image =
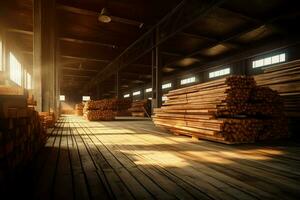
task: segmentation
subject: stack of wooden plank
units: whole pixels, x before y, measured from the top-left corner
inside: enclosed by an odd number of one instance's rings
[[[118,99],[117,102],[117,111],[116,115],[119,116],[130,116],[131,114],[132,113],[128,110],[131,106],[132,101],[129,99]]]
[[[84,118],[91,121],[95,121],[102,120],[107,121],[114,120],[116,115],[117,107],[117,100],[115,99],[104,99],[102,100],[91,100],[86,102],[83,110],[84,112],[83,117],[84,115]]]
[[[150,116],[151,114],[151,101],[147,99],[143,99],[145,100],[140,100],[132,102],[132,105],[130,109],[129,110],[132,114],[133,117],[141,117]]]
[[[235,76],[225,78],[171,91],[166,95],[168,99],[161,108],[153,110],[155,114],[153,117],[154,123],[158,126],[166,128],[176,134],[188,135],[193,137],[228,143],[244,143],[253,142],[260,140],[274,139],[287,137],[287,131],[286,120],[284,116],[282,103],[279,95],[274,91],[268,88],[257,87],[253,77]]]
[[[294,60],[296,61],[288,62],[283,64],[279,64],[275,66],[269,67],[265,69],[263,74],[257,75],[255,77],[257,84],[261,86],[267,86],[279,92],[284,102],[285,113],[289,117],[300,117],[300,60]]]
[[[44,128],[44,129],[53,128],[55,125],[55,116],[53,112],[39,112],[40,121],[41,121]]]
[[[116,113],[115,111],[111,110],[88,110],[88,111],[84,113],[85,120],[86,119],[90,121],[111,121],[115,119]]]
[[[83,116],[83,112],[84,104],[82,103],[78,103],[80,104],[76,104],[75,107],[75,114],[78,116]]]
[[[25,90],[19,87],[5,86],[1,86],[0,89],[0,178],[6,179],[9,174],[13,173],[15,169],[23,166],[32,159],[33,155],[44,145],[46,138],[46,130],[44,129],[40,120],[38,112],[33,109],[28,107],[27,102],[28,97]],[[6,176],[1,176],[2,173]]]

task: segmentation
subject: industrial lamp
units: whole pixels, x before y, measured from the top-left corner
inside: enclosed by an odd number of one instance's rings
[[[111,17],[107,9],[107,8],[104,7],[101,11],[100,15],[99,15],[98,19],[100,22],[107,23],[111,22]]]

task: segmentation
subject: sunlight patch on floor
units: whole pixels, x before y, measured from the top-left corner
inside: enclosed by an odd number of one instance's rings
[[[167,152],[155,151],[148,151],[136,150],[135,153],[137,153],[141,155],[146,158],[142,158],[139,156],[133,156],[135,160],[134,163],[138,165],[157,165],[165,167],[175,167],[179,168],[189,166],[190,164],[184,159],[178,157],[173,154]],[[130,151],[122,150],[120,151],[127,154],[128,154],[132,153]]]

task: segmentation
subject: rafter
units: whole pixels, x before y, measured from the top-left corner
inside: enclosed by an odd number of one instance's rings
[[[16,33],[28,35],[33,35],[33,31],[23,30],[15,28],[9,28],[5,30],[8,32],[15,33]]]
[[[178,34],[186,37],[188,37],[202,40],[206,40],[214,42],[218,41],[218,39],[216,38],[214,38],[198,34],[197,32],[197,34],[193,33],[182,32]]]
[[[111,60],[99,59],[95,58],[91,58],[80,56],[75,56],[65,55],[61,55],[61,58],[72,59],[80,60],[85,61],[92,61],[105,63],[109,63],[110,61]]]
[[[58,10],[60,10],[75,13],[75,14],[86,15],[95,17],[99,15],[99,12],[94,11],[80,8],[75,7],[66,5],[58,4],[57,7]],[[115,16],[111,16],[111,17],[113,21],[122,23],[134,26],[138,26],[136,27],[141,28],[144,26],[144,23],[136,20],[128,19]]]
[[[159,53],[161,53],[161,54],[175,57],[180,57],[183,55],[178,53],[166,51],[163,51]]]
[[[286,15],[284,14],[279,16],[278,16],[268,20],[269,21],[262,21],[245,29],[240,30],[236,31],[230,35],[219,41],[217,41],[209,45],[191,53],[180,58],[179,60],[186,58],[194,57],[201,53],[206,49],[212,48],[213,47],[217,45],[227,43],[235,39],[240,37],[245,34],[264,26],[271,24],[280,19],[285,17]],[[178,61],[177,59],[176,61],[168,63],[165,65],[170,65]],[[289,14],[291,14],[290,12]]]
[[[125,50],[112,62],[108,65],[95,76],[91,81],[91,82],[84,87],[83,90],[86,90],[91,87],[95,84],[100,82],[104,80],[109,76],[126,67],[148,53],[156,46],[161,44],[180,32],[208,13],[215,8],[222,4],[226,0],[217,0],[206,3],[200,2],[196,0],[191,1],[183,1],[178,5],[163,18],[153,27],[146,33],[137,40],[132,44]],[[153,35],[156,30],[164,31],[164,35],[159,35],[159,37],[153,44]],[[120,61],[122,61],[122,65],[120,66]]]
[[[79,71],[94,72],[98,72],[98,70],[87,69],[83,68],[78,68],[66,67],[62,67],[62,69],[67,70]]]
[[[62,75],[65,77],[70,77],[83,78],[91,78],[91,76],[83,75],[77,75],[67,74]]]
[[[238,16],[240,18],[244,19],[248,21],[250,21],[257,24],[263,23],[263,20],[249,16],[246,14],[239,12],[240,11],[230,9],[226,7],[222,7],[218,9],[222,9],[225,10],[225,11],[233,14],[234,15]]]
[[[100,46],[104,47],[108,47],[113,49],[117,49],[118,47],[117,45],[113,44],[103,43],[95,41],[84,40],[75,38],[65,37],[60,37],[59,40],[62,41],[77,43],[82,44],[87,44]]]
[[[219,44],[223,44],[231,41],[242,36],[243,35],[259,28],[266,25],[271,23],[272,21],[273,23],[273,19],[269,20],[269,22],[261,23],[253,26],[249,26],[251,27],[244,29],[240,31],[237,31],[228,36],[221,40],[205,47],[190,54],[184,57],[192,57],[200,53],[205,49],[211,48]]]

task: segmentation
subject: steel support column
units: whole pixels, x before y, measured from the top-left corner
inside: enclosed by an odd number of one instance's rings
[[[116,80],[114,81],[116,81],[115,85],[115,89],[116,93],[115,94],[117,99],[120,99],[121,98],[120,87],[120,76],[118,71],[115,76]]]
[[[151,100],[152,104],[152,109],[155,108],[156,108],[156,48],[153,48],[152,51],[152,61],[151,59],[152,65],[152,102]],[[153,33],[153,44],[155,40],[155,35]]]
[[[162,101],[162,96],[161,79],[161,69],[162,65],[161,63],[160,48],[161,47],[157,46],[155,48],[155,91],[156,95],[155,102],[155,107],[157,108],[161,107]],[[159,41],[159,29],[157,28],[155,32],[155,40],[156,42]]]

